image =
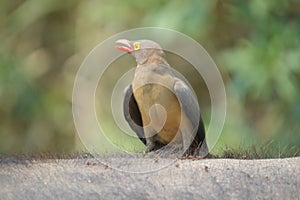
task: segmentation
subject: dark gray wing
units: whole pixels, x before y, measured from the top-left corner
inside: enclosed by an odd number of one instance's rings
[[[181,80],[177,78],[175,78],[175,80],[174,91],[182,107],[182,109],[186,115],[189,119],[193,127],[194,139],[191,144],[190,148],[189,148],[187,153],[190,154],[205,156],[208,152],[208,151],[205,139],[205,130],[204,125],[201,114],[198,104],[197,100],[190,88]],[[201,150],[200,152],[200,148],[201,146]]]
[[[143,143],[146,144],[146,140],[144,135],[142,119],[141,114],[136,101],[133,94],[132,87],[131,85],[130,85],[126,87],[125,92],[124,100],[123,104],[123,108],[124,116],[129,125]]]

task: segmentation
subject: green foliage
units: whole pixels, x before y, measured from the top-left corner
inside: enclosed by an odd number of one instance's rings
[[[217,63],[222,74],[226,86],[228,107],[226,125],[215,149],[221,149],[225,146],[234,147],[272,140],[280,141],[280,147],[291,146],[300,149],[300,128],[299,124],[300,114],[300,37],[300,2],[296,0],[239,1],[235,0],[224,1],[220,0],[206,1],[176,1],[155,0],[148,3],[141,1],[88,1],[68,0],[63,2],[56,0],[39,1],[35,0],[7,1],[0,1],[0,139],[0,153],[17,153],[46,151],[55,152],[69,152],[81,146],[76,139],[71,110],[71,101],[72,85],[78,68],[89,51],[101,41],[116,33],[127,29],[144,26],[156,26],[175,29],[192,37],[204,46]],[[190,81],[198,95],[207,127],[209,123],[210,102],[206,87],[200,77],[195,76],[192,67],[169,55],[169,63],[180,63],[184,69],[183,73]],[[107,104],[103,103],[100,109],[106,130],[111,130],[110,139],[116,144],[127,150],[144,150],[140,142],[120,135],[120,131],[113,125]],[[112,66],[103,82],[107,89],[102,94],[108,103],[113,84],[124,71]]]
[[[293,6],[299,7],[299,4],[294,1],[285,2],[269,1],[252,1],[254,2],[243,5],[242,9],[236,5],[232,7],[233,13],[233,19],[241,24],[248,23],[250,27],[247,37],[238,40],[236,45],[225,49],[220,55],[220,59],[227,70],[230,80],[228,84],[229,92],[234,94],[232,97],[238,101],[244,119],[243,124],[243,128],[248,127],[251,133],[259,136],[280,137],[287,142],[290,142],[299,147],[299,133],[300,131],[297,120],[300,116],[298,103],[300,99],[299,93],[300,75],[300,39],[296,36],[300,35],[299,14],[295,13]]]

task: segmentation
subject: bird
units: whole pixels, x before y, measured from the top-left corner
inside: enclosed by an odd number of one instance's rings
[[[138,40],[118,39],[115,48],[119,50],[130,54],[135,58],[137,65],[132,83],[126,87],[124,92],[123,109],[124,116],[132,130],[136,133],[138,137],[146,146],[145,153],[154,152],[161,149],[166,146],[179,146],[185,156],[195,156],[203,158],[209,155],[206,141],[204,124],[197,99],[188,85],[182,80],[175,76],[170,65],[168,64],[165,53],[159,44],[151,40]]]

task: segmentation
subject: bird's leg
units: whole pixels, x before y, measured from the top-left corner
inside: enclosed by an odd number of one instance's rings
[[[197,150],[198,156],[200,156],[202,158],[204,158],[210,155],[209,154],[208,148],[206,143],[206,139],[205,138],[201,144],[200,144],[201,146],[197,148],[198,152]]]
[[[180,131],[182,139],[182,150],[185,151],[184,155],[194,155],[195,150],[197,147],[196,143],[195,145],[195,140],[192,128],[191,127],[186,125],[182,125],[180,128]],[[184,123],[187,124],[189,123]]]
[[[154,150],[155,150],[155,146],[156,146],[155,142],[148,140],[147,141],[146,151],[144,152],[148,153]]]
[[[205,158],[210,156],[206,142],[205,138],[200,144],[199,144],[195,139],[192,143],[190,147],[186,150],[185,155],[193,156],[196,157]]]
[[[157,136],[158,135],[155,135],[149,138],[146,138],[147,144],[146,151],[144,152],[149,153],[147,152],[155,151],[163,147],[164,146],[166,145],[158,141]]]
[[[146,138],[145,137],[146,141],[146,150],[145,152],[147,153],[153,151],[155,148],[155,140],[153,138],[156,134],[152,128],[150,127],[152,126],[146,126],[145,128],[144,126],[144,131]]]

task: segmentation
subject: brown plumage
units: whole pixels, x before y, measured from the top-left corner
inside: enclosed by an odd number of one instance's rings
[[[179,145],[187,154],[195,156],[205,157],[208,153],[205,137],[205,130],[198,103],[190,88],[181,80],[174,76],[170,67],[166,60],[165,54],[159,45],[153,41],[147,40],[130,41],[125,39],[117,41],[118,46],[115,47],[122,51],[127,52],[134,56],[137,62],[137,66],[132,84],[125,89],[125,95],[123,108],[125,117],[131,127],[146,146],[146,152],[154,151],[166,145],[175,146]]]

